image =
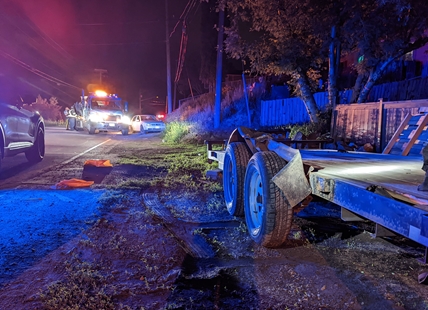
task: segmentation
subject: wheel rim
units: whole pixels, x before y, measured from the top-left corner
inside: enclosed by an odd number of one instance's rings
[[[250,214],[249,218],[250,222],[249,229],[251,234],[254,236],[258,235],[260,232],[263,220],[264,207],[263,204],[263,195],[262,180],[260,175],[258,171],[254,167],[250,170],[251,176],[249,182],[249,186],[248,201]]]
[[[233,206],[234,197],[236,197],[236,180],[233,171],[233,166],[232,161],[228,155],[225,159],[224,178],[225,182],[224,183],[224,192],[226,203],[226,205],[229,212],[233,207]]]

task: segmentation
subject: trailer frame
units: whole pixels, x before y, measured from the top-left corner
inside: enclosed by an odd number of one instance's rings
[[[341,220],[348,221],[368,220],[375,223],[375,236],[380,237],[400,235],[416,242],[425,247],[425,256],[422,262],[427,263],[428,259],[428,192],[419,192],[416,187],[423,180],[424,174],[421,168],[422,164],[422,156],[405,156],[384,154],[353,152],[340,152],[336,150],[314,149],[297,149],[290,146],[301,146],[310,144],[291,140],[275,139],[272,134],[253,130],[243,127],[238,127],[231,135],[227,141],[207,141],[208,160],[219,162],[219,170],[224,170],[224,161],[228,146],[232,143],[245,143],[253,157],[257,152],[273,152],[287,163],[271,180],[263,180],[263,182],[274,182],[281,190],[293,211],[299,211],[307,205],[314,195],[341,206]],[[318,144],[322,146],[330,141],[323,141]],[[219,146],[219,150],[212,149],[215,145]],[[365,167],[370,170],[364,172]]]

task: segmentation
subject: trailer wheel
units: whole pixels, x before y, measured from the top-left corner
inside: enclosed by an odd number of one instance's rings
[[[237,142],[235,143],[231,143],[227,146],[224,159],[223,178],[223,189],[226,206],[229,213],[234,216],[244,216],[244,207],[243,196],[245,175],[246,167],[251,155],[245,144],[241,142]]]
[[[247,165],[244,187],[244,208],[247,227],[251,237],[256,243],[266,247],[276,247],[280,246],[284,243],[291,228],[293,212],[281,191],[272,180],[273,176],[281,170],[285,166],[287,162],[275,153],[266,151],[254,154]]]
[[[44,130],[40,125],[37,130],[35,139],[34,144],[29,150],[25,152],[25,155],[27,159],[30,163],[36,163],[42,161],[44,157],[45,153],[45,137]]]

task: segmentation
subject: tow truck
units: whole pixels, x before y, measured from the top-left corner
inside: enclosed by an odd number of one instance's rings
[[[115,94],[109,94],[102,90],[96,90],[96,91],[86,96],[82,93],[81,100],[75,104],[75,108],[78,115],[76,122],[76,126],[78,129],[87,130],[89,134],[95,134],[96,132],[107,131],[120,131],[123,135],[127,135],[129,133],[130,117],[124,114],[128,111],[127,104],[123,103],[122,99]]]
[[[218,161],[218,168],[223,176],[223,188],[226,206],[229,213],[235,216],[244,216],[249,234],[255,242],[266,247],[280,247],[285,241],[290,231],[294,213],[298,213],[309,204],[314,195],[341,206],[341,218],[345,221],[364,221],[369,220],[375,223],[375,237],[400,235],[419,243],[425,247],[424,263],[427,263],[428,251],[428,191],[418,191],[418,186],[424,178],[424,172],[421,168],[422,164],[422,156],[406,156],[348,151],[344,152],[327,149],[297,149],[290,146],[306,142],[281,139],[276,139],[274,135],[244,127],[237,127],[223,144],[219,141],[207,142],[208,159]],[[215,144],[223,145],[218,150],[212,149]]]

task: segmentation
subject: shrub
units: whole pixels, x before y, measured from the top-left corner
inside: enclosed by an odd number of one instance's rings
[[[324,112],[326,113],[321,113],[318,115],[319,119],[319,123],[315,124],[316,123],[308,123],[291,125],[289,128],[290,128],[290,137],[293,137],[298,131],[302,132],[305,136],[308,136],[313,133],[317,133],[320,136],[327,134],[330,130],[329,125],[330,127],[330,122],[331,112]]]
[[[30,111],[38,111],[42,116],[45,120],[57,122],[63,120],[63,115],[60,110],[61,110],[61,106],[58,105],[58,101],[55,97],[51,97],[49,100],[45,99],[43,99],[40,95],[35,99],[37,100],[29,105],[25,104],[24,103],[24,108]]]
[[[186,122],[170,122],[172,123],[167,123],[167,124],[164,137],[164,142],[170,144],[176,144],[180,142],[182,138],[190,132],[190,127],[191,127],[190,123]]]

